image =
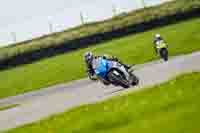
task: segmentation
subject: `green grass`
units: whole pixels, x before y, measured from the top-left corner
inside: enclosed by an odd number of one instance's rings
[[[200,44],[199,46],[200,38],[199,30],[200,28],[200,18],[176,24],[157,29],[147,32],[135,35],[128,36],[123,38],[114,40],[100,45],[61,55],[51,58],[40,61],[33,64],[24,65],[16,68],[0,72],[0,93],[0,98],[19,94],[30,91],[35,90],[52,85],[60,83],[67,82],[85,77],[85,65],[82,57],[84,52],[90,50],[96,53],[101,54],[105,53],[118,56],[125,62],[131,64],[138,64],[154,60],[159,58],[154,54],[153,46],[152,42],[154,34],[158,32],[162,34],[169,44],[169,48],[170,56],[174,56],[174,55],[190,53],[194,51],[200,50]]]
[[[132,132],[143,133],[198,133],[200,129],[199,123],[200,117],[200,83],[199,85],[200,77],[200,73],[193,73],[191,74],[186,74],[178,77],[173,80],[167,82],[145,90],[139,92],[126,94],[126,95],[115,97],[107,101],[95,104],[87,105],[82,106],[71,110],[62,114],[52,116],[44,120],[8,131],[7,133],[66,133],[128,133]]]
[[[15,107],[19,105],[15,104],[14,105],[2,106],[0,106],[0,111],[7,110]]]
[[[24,53],[33,51],[54,46],[61,45],[72,40],[80,38],[85,37],[99,33],[109,32],[115,29],[120,29],[128,26],[137,24],[150,21],[158,18],[179,13],[185,13],[200,8],[200,0],[174,0],[174,1],[162,4],[157,6],[130,12],[125,15],[120,15],[111,19],[100,22],[87,24],[67,30],[62,32],[56,33],[31,40],[25,42],[19,43],[13,46],[10,46],[0,49],[0,60],[5,60],[16,56]]]

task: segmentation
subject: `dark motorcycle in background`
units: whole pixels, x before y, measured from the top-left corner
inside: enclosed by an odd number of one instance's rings
[[[168,61],[168,52],[167,45],[164,41],[160,41],[160,43],[159,41],[156,47],[157,48],[157,52],[164,61]]]

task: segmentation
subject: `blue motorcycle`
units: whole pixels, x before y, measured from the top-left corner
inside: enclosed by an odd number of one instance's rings
[[[95,65],[93,65],[94,71],[95,69],[95,74],[98,78],[101,81],[106,85],[112,84],[116,86],[121,86],[125,88],[128,88],[133,85],[137,85],[139,83],[139,79],[130,71],[123,65],[116,61],[113,61],[102,58],[98,58],[100,59],[97,59]]]

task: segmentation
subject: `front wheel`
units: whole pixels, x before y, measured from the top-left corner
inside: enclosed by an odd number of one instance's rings
[[[166,48],[162,48],[161,50],[160,48],[160,54],[161,58],[165,61],[168,61],[168,50]]]
[[[123,87],[124,88],[129,88],[130,86],[130,84],[128,80],[127,82],[125,75],[121,72],[117,70],[113,70],[108,73],[108,78],[112,84],[117,85],[118,87],[118,85]]]

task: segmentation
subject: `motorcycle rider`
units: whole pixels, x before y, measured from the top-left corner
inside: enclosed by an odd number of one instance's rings
[[[155,37],[153,42],[154,44],[154,48],[157,55],[159,51],[159,45],[163,42],[165,42],[163,38],[162,38],[160,34],[156,33],[158,34],[155,34]],[[165,47],[167,48],[167,44]]]
[[[91,52],[86,52],[84,56],[85,61],[87,69],[88,74],[92,77],[89,79],[93,80],[97,80],[95,78],[96,74],[95,76],[95,71],[93,67],[93,63],[94,65],[96,60],[97,62],[99,58],[102,58],[107,60],[119,62],[121,64],[125,66],[125,68],[129,69],[132,67],[129,65],[123,64],[117,57],[113,56],[105,55],[101,56],[93,55],[93,53]],[[102,82],[107,85],[108,83],[109,85],[109,83],[105,81],[102,79],[100,79],[104,81]]]

